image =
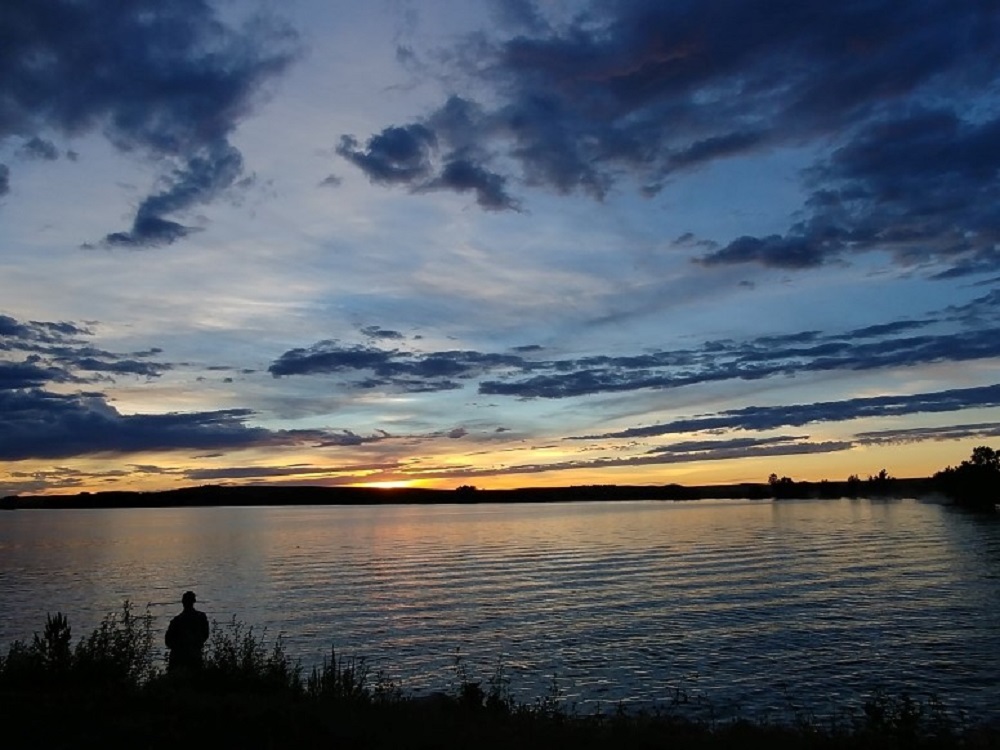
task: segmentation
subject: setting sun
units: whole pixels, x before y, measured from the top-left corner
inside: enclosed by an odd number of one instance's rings
[[[391,489],[406,488],[418,486],[418,482],[411,480],[394,480],[392,481],[387,481],[365,482],[348,485],[350,486],[381,489]]]

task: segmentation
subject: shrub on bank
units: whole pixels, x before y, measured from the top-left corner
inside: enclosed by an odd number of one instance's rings
[[[121,612],[108,614],[90,635],[78,641],[74,649],[71,644],[72,631],[67,618],[61,613],[48,616],[42,634],[35,633],[30,642],[16,641],[10,646],[6,656],[0,655],[0,688],[65,688],[77,686],[93,689],[136,689],[146,684],[159,673],[154,661],[151,614],[137,615],[130,601],[124,601]]]
[[[280,636],[272,639],[236,620],[214,627],[200,671],[166,674],[161,654],[153,647],[151,615],[137,615],[128,601],[120,612],[107,615],[96,630],[73,646],[69,621],[61,613],[48,617],[44,630],[29,641],[16,641],[0,659],[0,705],[13,720],[5,723],[5,748],[80,745],[173,747],[180,743],[242,747],[337,746],[380,748],[436,747],[519,748],[570,746],[577,748],[639,747],[904,748],[1000,747],[1000,729],[964,726],[938,704],[877,692],[866,701],[861,713],[826,722],[803,717],[789,726],[760,720],[708,721],[686,717],[676,705],[649,712],[578,713],[564,705],[554,684],[551,694],[526,705],[513,700],[502,663],[485,682],[471,677],[460,659],[456,659],[456,682],[451,692],[409,697],[379,675],[372,676],[363,659],[348,659],[333,652],[303,680],[301,665],[286,654]]]

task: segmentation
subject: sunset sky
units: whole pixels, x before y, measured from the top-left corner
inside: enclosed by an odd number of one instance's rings
[[[0,494],[173,488],[205,483],[411,484],[434,487],[763,482],[772,471],[798,479],[844,479],[850,474],[926,475],[968,456],[973,446],[1000,442],[1000,4],[975,0],[383,0],[202,1],[6,0],[0,7]]]

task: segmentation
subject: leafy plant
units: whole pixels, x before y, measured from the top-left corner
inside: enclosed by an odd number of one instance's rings
[[[204,655],[203,680],[206,685],[219,689],[245,689],[270,692],[285,690],[302,692],[301,666],[286,654],[282,637],[278,635],[272,642],[268,640],[266,630],[257,635],[252,627],[234,618],[223,626],[213,620],[212,633]]]
[[[134,688],[143,684],[153,677],[155,673],[152,631],[152,616],[148,610],[142,615],[136,615],[131,601],[125,600],[120,613],[110,613],[104,617],[98,628],[77,644],[73,659],[74,679],[104,685]],[[66,637],[68,643],[68,623]]]

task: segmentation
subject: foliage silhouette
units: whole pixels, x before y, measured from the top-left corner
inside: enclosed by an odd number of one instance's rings
[[[992,509],[1000,502],[1000,453],[986,445],[974,448],[969,459],[963,461],[956,467],[949,466],[935,474],[933,478],[940,490],[962,505],[975,508]]]
[[[283,639],[280,635],[270,640],[265,629],[258,636],[253,626],[248,626],[234,617],[223,625],[213,620],[212,632],[204,657],[204,664],[197,678],[206,688],[219,691],[236,690],[265,693],[288,691],[299,695],[303,689],[300,665],[289,658],[285,652]]]
[[[199,678],[184,683],[161,669],[162,655],[153,651],[149,615],[136,615],[127,601],[120,612],[108,615],[97,629],[72,648],[69,620],[58,613],[47,618],[45,629],[29,642],[16,641],[0,659],[0,699],[12,720],[5,724],[5,748],[95,744],[173,748],[196,737],[201,746],[281,747],[298,745],[382,748],[545,748],[569,745],[580,749],[618,747],[726,748],[730,747],[813,748],[931,748],[996,747],[1000,739],[997,727],[965,727],[939,704],[877,691],[866,699],[860,712],[827,722],[801,716],[793,726],[744,718],[704,721],[683,717],[672,703],[665,710],[580,714],[565,706],[555,681],[549,695],[526,705],[511,698],[510,681],[500,661],[486,682],[472,678],[460,657],[456,657],[457,682],[452,696],[408,697],[379,677],[373,686],[365,660],[339,658],[335,652],[303,682],[300,666],[286,655],[280,636],[272,639],[236,620],[215,628]]]
[[[10,647],[6,656],[0,656],[0,687],[65,688],[82,685],[90,688],[124,690],[136,689],[145,684],[157,674],[152,643],[152,615],[148,612],[137,616],[130,601],[125,600],[120,612],[107,614],[92,633],[78,642],[74,650],[71,646],[71,627],[63,613],[49,614],[42,635],[34,634],[31,644],[16,640]]]

